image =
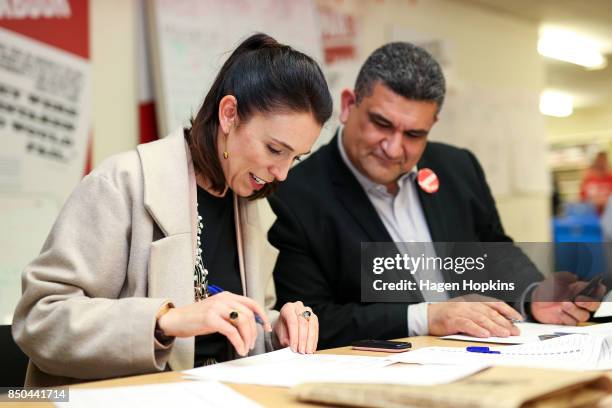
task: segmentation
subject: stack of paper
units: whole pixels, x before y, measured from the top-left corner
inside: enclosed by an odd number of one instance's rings
[[[612,323],[608,323],[588,326],[572,326],[532,323],[515,323],[520,331],[520,335],[516,336],[510,336],[505,338],[499,337],[478,338],[466,335],[451,335],[442,337],[442,339],[471,341],[496,343],[503,344],[520,344],[541,341],[541,336],[553,335],[557,333],[606,334],[612,334]]]
[[[476,363],[501,366],[520,366],[580,370],[612,370],[612,337],[599,334],[573,334],[542,341],[512,346],[500,347],[491,347],[490,350],[500,354],[468,352],[465,348],[453,347],[429,347],[388,357],[390,360],[407,363],[430,364],[455,364],[459,365]]]
[[[611,317],[612,315],[612,291],[611,291],[604,297],[605,298],[601,301],[600,306],[596,312],[594,313],[593,317],[598,318]]]
[[[286,349],[251,357],[185,371],[187,378],[216,380],[227,382],[289,387],[305,382],[370,383],[428,385],[448,383],[465,377],[486,368],[486,364],[476,363],[459,366],[444,366],[436,365],[430,366],[397,364],[385,357],[374,357],[324,354],[306,355],[294,353],[287,347]]]

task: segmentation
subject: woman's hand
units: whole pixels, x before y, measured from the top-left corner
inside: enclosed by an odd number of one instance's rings
[[[222,292],[198,302],[183,307],[173,308],[158,319],[159,328],[163,331],[166,336],[181,337],[189,337],[214,333],[218,332],[224,335],[232,344],[240,356],[246,356],[250,350],[254,348],[257,334],[255,315],[259,316],[264,324],[264,330],[271,331],[271,326],[264,310],[253,300],[247,297],[234,294],[230,292]],[[237,319],[230,319],[231,312],[238,312]]]
[[[312,311],[309,307],[305,307],[302,302],[298,301],[299,302],[287,303],[281,308],[279,318],[275,324],[274,331],[282,347],[290,346],[292,351],[304,354],[311,354],[315,352],[317,347],[319,327],[317,316]]]

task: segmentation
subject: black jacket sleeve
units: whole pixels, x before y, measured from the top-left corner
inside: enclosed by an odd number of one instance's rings
[[[270,203],[278,218],[269,233],[269,241],[280,251],[274,273],[278,299],[277,308],[287,302],[300,301],[312,308],[319,318],[319,348],[328,348],[347,345],[358,339],[388,339],[408,336],[407,319],[407,304],[375,303],[361,304],[359,299],[352,297],[359,282],[359,270],[353,270],[353,277],[344,276],[346,257],[356,256],[338,249],[331,236],[310,237],[301,223],[301,219],[295,216],[288,207],[276,198],[271,198]],[[353,264],[359,267],[359,251]]]

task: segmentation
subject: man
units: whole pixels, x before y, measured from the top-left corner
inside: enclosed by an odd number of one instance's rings
[[[443,335],[461,332],[480,337],[517,335],[519,330],[509,321],[523,316],[505,302],[463,302],[464,298],[427,299],[424,295],[412,303],[361,303],[360,257],[361,242],[512,242],[504,231],[482,169],[476,159],[469,151],[427,141],[428,134],[435,123],[445,97],[445,82],[440,66],[425,50],[407,43],[390,43],[376,50],[361,68],[354,91],[346,90],[342,92],[340,121],[344,124],[332,141],[292,170],[292,177],[280,187],[271,203],[279,219],[269,232],[269,239],[280,251],[274,274],[279,304],[302,298],[320,318],[320,347],[344,346],[357,339],[376,338],[385,339],[427,334]],[[596,305],[588,302],[548,302],[545,307],[532,306],[525,311],[539,321],[570,324],[586,320]],[[416,181],[418,169],[431,169],[429,180]],[[531,281],[541,280],[532,266],[526,270]],[[538,290],[532,285],[524,293],[526,301]],[[445,277],[438,273],[434,278],[444,283]]]

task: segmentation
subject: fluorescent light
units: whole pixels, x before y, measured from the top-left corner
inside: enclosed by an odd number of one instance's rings
[[[538,44],[538,51],[541,55],[583,66],[590,69],[599,69],[603,68],[608,64],[606,59],[599,50],[599,45],[594,41],[586,37],[581,36],[573,32],[557,28],[547,27],[543,27],[540,33]]]
[[[573,99],[571,95],[558,91],[546,90],[541,94],[539,108],[541,113],[548,116],[561,117],[566,117],[571,115],[573,111]]]

